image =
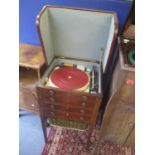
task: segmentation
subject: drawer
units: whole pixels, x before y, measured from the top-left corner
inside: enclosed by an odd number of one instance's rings
[[[46,106],[47,105],[60,105],[66,107],[66,106],[72,108],[81,108],[86,109],[93,110],[94,107],[96,103],[94,102],[82,101],[76,102],[78,101],[66,102],[61,101],[63,102],[59,101],[59,102],[54,99],[50,98],[48,99],[40,99],[39,103],[42,105]]]
[[[46,99],[39,99],[39,104],[43,106],[53,105],[64,106],[64,107],[69,106],[69,103],[65,102],[62,101],[62,102],[55,101],[55,98],[54,100],[50,98],[48,99],[44,100]]]
[[[82,109],[90,111],[93,111],[93,109],[95,105],[95,103],[91,102],[90,103],[86,102],[75,102],[69,103],[63,102],[59,102],[44,100],[40,100],[40,105],[41,103],[42,107],[49,106],[51,105],[51,107],[54,106],[58,108],[62,107],[65,108],[69,108],[74,110],[75,109]]]
[[[65,111],[79,114],[84,115],[86,114],[91,116],[93,111],[93,109],[83,108],[82,107],[80,108],[81,107],[77,108],[68,106],[64,106],[55,104],[50,104],[46,106],[43,106],[43,109],[46,111],[50,111],[57,110],[61,111],[65,110]]]
[[[24,103],[20,102],[20,107],[19,105],[20,109],[24,109],[29,111],[30,109],[30,111],[34,110],[34,112],[39,110],[39,108],[37,104],[32,101],[31,103],[29,102],[22,102]],[[29,100],[30,100],[30,99],[29,98]]]
[[[100,101],[100,97],[98,96],[76,92],[68,92],[57,90],[50,89],[44,88],[40,88],[40,87],[36,90],[38,91],[38,95],[40,102],[40,104],[51,104],[56,103],[54,104],[68,105],[74,107],[85,107],[94,108],[95,104],[99,99]]]
[[[61,118],[65,119],[67,116],[68,111],[67,113],[67,111],[55,110],[52,110],[48,111],[48,116],[50,117],[57,118]]]
[[[42,88],[38,87],[37,89],[37,93],[38,92],[40,97],[43,98],[52,97],[50,96],[55,97],[60,97],[60,96],[64,98],[67,96],[63,96],[68,94],[68,93],[64,91],[50,89],[48,88]]]
[[[91,118],[91,116],[84,114],[86,115],[82,115],[77,113],[65,111],[55,110],[53,110],[49,112],[49,117],[56,118],[61,118],[74,121],[83,122],[88,122],[86,123],[90,122]]]
[[[45,99],[45,100],[50,98],[51,97],[55,98],[57,101],[61,100],[62,102],[62,99],[65,103],[65,101],[70,102],[76,101],[79,102],[85,101],[86,103],[86,101],[89,102],[94,102],[98,100],[99,98],[100,100],[100,96],[97,96],[93,94],[89,94],[80,92],[73,91],[67,92],[69,91],[64,91],[57,89],[42,88],[38,87],[37,90],[40,99]]]
[[[89,123],[95,120],[97,120],[92,117],[96,117],[97,116],[93,114],[99,109],[97,109],[102,97],[102,95],[98,94],[99,95],[93,94],[88,94],[80,92],[70,91],[65,91],[57,89],[50,88],[38,87],[37,90],[38,95],[39,99],[39,103],[41,114],[41,115],[54,117],[57,118],[63,118],[69,120],[86,122]]]
[[[82,102],[86,102],[93,103],[97,101],[98,100],[98,96],[96,96],[89,94],[75,93],[70,93],[69,96],[69,101],[71,102],[75,102],[73,103],[78,102],[76,103]]]
[[[79,122],[89,123],[91,119],[91,116],[87,115],[82,115],[73,113],[69,113],[69,114],[66,118],[69,120],[71,120]]]
[[[38,88],[37,90],[39,99],[40,100],[47,103],[49,102],[49,103],[53,102],[66,103],[68,102],[68,93],[60,91],[49,89],[42,88]]]
[[[70,108],[66,105],[66,106],[59,104],[47,104],[41,107],[44,109],[44,110],[49,112],[54,110],[59,111],[66,111]]]
[[[92,110],[94,107],[96,103],[96,102],[80,101],[78,103],[76,100],[68,103],[70,107],[74,107],[79,108],[88,109]]]
[[[39,98],[40,100],[47,103],[51,103],[55,102],[62,103],[68,103],[66,98],[62,96],[57,95],[53,96],[52,96],[48,94],[47,93],[45,97],[45,95],[40,97],[39,95]]]
[[[29,88],[25,88],[21,86],[20,85],[19,94],[19,105],[20,109],[22,109],[32,112],[37,112],[37,113],[39,112],[39,108],[36,96],[36,93],[34,91],[27,89]]]
[[[80,107],[82,108],[69,107],[68,111],[71,112],[76,113],[82,115],[90,115],[91,116],[93,112],[93,109],[84,108]]]
[[[100,102],[101,98],[100,96],[96,96],[92,94],[86,94],[80,93],[74,94],[76,93],[70,93],[69,96],[69,105],[70,105],[74,107],[82,107],[88,109],[94,109],[95,106],[97,102]]]

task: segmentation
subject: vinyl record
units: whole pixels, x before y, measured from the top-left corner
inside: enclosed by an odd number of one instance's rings
[[[84,90],[88,87],[90,79],[89,75],[85,72],[81,70],[74,67],[63,67],[56,69],[50,74],[49,81],[51,84],[52,85],[53,85],[59,88],[66,90],[77,90],[82,91]]]

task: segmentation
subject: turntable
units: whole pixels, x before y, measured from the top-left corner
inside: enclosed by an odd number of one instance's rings
[[[71,67],[60,67],[62,68],[56,67],[58,68],[55,68],[53,72],[50,74],[49,79],[49,84],[54,87],[60,88],[66,90],[70,90],[85,91],[88,87],[90,79],[89,73],[88,75],[87,72],[81,70],[77,68]]]
[[[104,73],[108,64],[113,47],[117,34],[117,18],[115,13],[95,10],[87,10],[75,8],[63,8],[55,6],[45,6],[37,18],[37,27],[45,58],[48,67],[37,88],[39,103],[40,114],[45,140],[47,140],[46,129],[47,119],[52,125],[56,125],[73,129],[84,130],[89,126],[88,142],[93,128],[95,124],[103,94],[102,85],[102,73]]]

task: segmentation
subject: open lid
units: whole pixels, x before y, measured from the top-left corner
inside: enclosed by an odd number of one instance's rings
[[[39,34],[47,65],[49,65],[54,56],[58,56],[67,57],[85,60],[96,61],[102,62],[103,68],[103,72],[105,71],[106,65],[108,61],[112,51],[117,34],[118,30],[117,22],[117,18],[115,13],[105,11],[89,10],[73,8],[66,8],[54,6],[45,6],[37,17],[37,21],[36,21]]]

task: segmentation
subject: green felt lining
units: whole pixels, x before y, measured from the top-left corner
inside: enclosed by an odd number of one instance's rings
[[[78,129],[81,130],[85,130],[87,128],[87,124],[74,121],[67,120],[58,118],[48,118],[48,122],[50,125],[50,126],[54,125],[55,126],[59,126],[67,128],[75,129],[78,130]]]

